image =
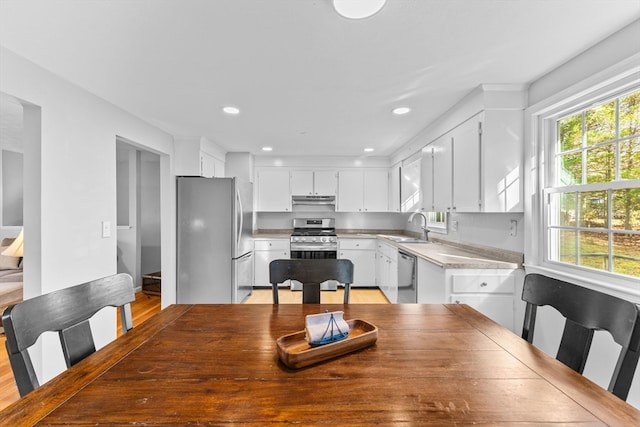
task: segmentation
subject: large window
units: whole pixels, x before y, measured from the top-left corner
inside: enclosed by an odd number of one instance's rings
[[[627,276],[640,277],[640,90],[630,91],[554,118],[555,124],[553,135],[549,172],[545,195],[547,206],[545,222],[548,261],[569,264],[581,268],[594,269]]]

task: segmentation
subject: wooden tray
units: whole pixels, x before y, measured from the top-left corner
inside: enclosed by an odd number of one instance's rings
[[[283,336],[277,339],[277,349],[280,360],[289,368],[296,369],[304,367],[343,355],[371,345],[376,342],[378,334],[378,327],[363,320],[355,319],[346,321],[350,328],[349,336],[343,340],[315,347],[313,347],[307,342],[305,330]]]

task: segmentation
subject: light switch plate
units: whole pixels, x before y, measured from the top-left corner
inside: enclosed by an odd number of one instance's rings
[[[102,237],[105,238],[111,237],[111,225],[110,221],[103,221],[102,224]]]

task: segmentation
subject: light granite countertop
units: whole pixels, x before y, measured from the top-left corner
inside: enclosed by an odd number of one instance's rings
[[[387,243],[432,263],[444,268],[461,269],[515,269],[522,268],[524,260],[522,253],[463,242],[459,242],[435,237],[430,238],[431,243],[400,243],[388,238],[388,236],[402,236],[419,237],[412,234],[406,233],[401,230],[336,230],[338,238],[380,238]],[[289,239],[292,230],[265,230],[254,234],[254,239]]]

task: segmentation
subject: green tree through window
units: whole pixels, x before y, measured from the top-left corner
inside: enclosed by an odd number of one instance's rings
[[[570,114],[556,121],[555,180],[547,189],[550,206],[547,224],[550,245],[548,256],[550,260],[632,276],[640,277],[640,91],[635,91]]]

